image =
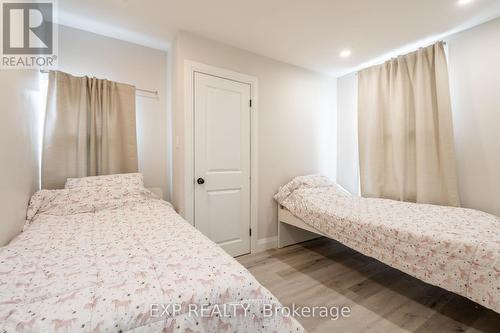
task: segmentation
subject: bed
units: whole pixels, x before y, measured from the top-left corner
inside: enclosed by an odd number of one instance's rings
[[[69,180],[63,190],[40,190],[31,199],[24,231],[7,246],[0,249],[0,332],[256,332],[303,332],[303,328],[292,317],[282,316],[277,311],[267,315],[262,313],[263,307],[275,309],[280,307],[278,300],[267,290],[242,266],[178,215],[169,203],[158,199],[142,186],[142,181],[133,176],[126,180],[118,177]]]
[[[430,284],[438,286],[468,298],[500,314],[500,218],[477,210],[422,204],[408,203],[384,199],[373,199],[353,196],[324,177],[316,175],[298,177],[281,188],[275,197],[279,204],[280,229],[289,224],[295,228],[302,228],[312,235],[329,237],[343,244]],[[285,238],[281,243],[290,243],[290,238]]]

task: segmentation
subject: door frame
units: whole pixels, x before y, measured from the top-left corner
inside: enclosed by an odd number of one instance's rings
[[[252,231],[250,238],[250,249],[251,253],[257,252],[258,226],[258,128],[258,80],[256,77],[188,60],[184,60],[184,76],[185,80],[184,95],[184,202],[184,212],[181,212],[187,221],[194,225],[194,190],[195,186],[194,163],[194,76],[196,72],[210,75],[243,83],[250,85],[250,96],[252,103],[250,114],[250,160],[250,227]]]

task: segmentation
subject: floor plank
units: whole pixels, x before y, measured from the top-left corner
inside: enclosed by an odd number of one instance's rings
[[[465,298],[422,282],[410,276],[352,250],[330,239],[322,238],[316,240],[277,250],[273,250],[237,258],[263,285],[276,295],[285,306],[297,305],[304,306],[348,306],[351,310],[351,317],[334,320],[326,318],[297,318],[308,332],[379,332],[500,332],[500,315]]]

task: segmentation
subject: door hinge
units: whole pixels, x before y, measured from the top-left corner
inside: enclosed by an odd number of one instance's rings
[[[250,227],[249,232],[249,236],[252,236],[252,230]]]
[[[252,101],[250,98],[249,102],[249,106],[252,107]]]

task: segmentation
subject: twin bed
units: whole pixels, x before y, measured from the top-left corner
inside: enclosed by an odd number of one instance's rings
[[[275,309],[281,306],[277,299],[267,290],[243,267],[179,216],[170,205],[144,188],[140,173],[68,180],[64,190],[41,190],[31,198],[24,231],[7,246],[0,249],[0,332],[304,332],[303,328],[292,318],[273,311],[271,316],[265,314],[264,308]],[[398,202],[390,200],[354,197],[322,176],[302,176],[283,186],[275,197],[279,204],[279,244],[286,245],[300,238],[284,224],[307,230],[309,237],[326,236],[422,280],[464,296],[496,312],[500,312],[500,218],[475,210]]]
[[[136,174],[68,180],[64,190],[40,191],[31,199],[24,231],[7,246],[0,249],[0,332],[230,332],[304,332],[303,328],[293,318],[284,316],[274,311],[272,317],[263,313],[263,307],[280,308],[278,300],[267,290],[242,266],[178,215],[168,203],[158,199],[143,187],[141,175]]]
[[[275,197],[279,204],[279,245],[288,245],[299,238],[296,234],[296,228],[307,230],[309,237],[325,236],[336,240],[353,249],[426,282],[438,286],[466,297],[500,314],[500,218],[477,210],[431,205],[408,203],[383,199],[371,199],[353,196],[324,177],[313,175],[298,177],[282,187]]]

